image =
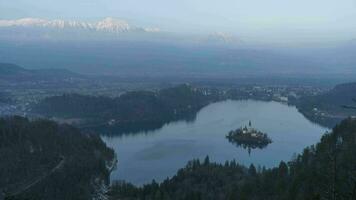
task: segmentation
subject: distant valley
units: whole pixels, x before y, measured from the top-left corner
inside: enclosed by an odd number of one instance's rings
[[[42,69],[55,68],[71,70],[77,73],[92,75],[106,75],[129,78],[160,78],[175,79],[179,78],[194,79],[218,79],[222,80],[252,78],[256,80],[271,79],[304,79],[320,82],[326,79],[340,83],[354,80],[355,69],[351,66],[356,62],[353,57],[336,52],[335,55],[323,54],[318,55],[317,59],[307,54],[308,50],[305,50],[307,56],[276,49],[266,49],[205,45],[186,43],[179,44],[150,41],[119,41],[115,40],[93,41],[49,41],[41,40],[34,42],[24,40],[16,41],[3,40],[0,49],[0,58],[2,62],[15,63],[29,69]],[[328,63],[328,59],[341,59],[343,65]],[[356,50],[351,49],[350,53]]]
[[[110,105],[115,104],[116,100],[105,97],[93,97],[109,95],[116,97],[127,92],[119,86],[125,84],[134,90],[138,90],[140,84],[149,85],[154,88],[161,88],[159,81],[163,81],[164,79],[141,80],[142,84],[134,79],[82,75],[63,69],[26,69],[13,64],[4,63],[0,63],[0,80],[2,89],[11,88],[19,91],[10,93],[4,90],[0,95],[0,102],[7,104],[12,101],[29,106],[30,104],[37,103],[42,99],[53,96],[57,96],[46,100],[48,102],[41,102],[44,105],[48,104],[47,107],[37,106],[37,111],[43,112],[42,114],[51,114],[53,117],[82,118],[83,116],[77,114],[72,115],[75,110],[80,108],[80,105],[71,108],[72,104],[65,106],[60,104],[73,101],[79,103],[81,101],[94,103],[91,107],[93,109],[96,101],[106,102],[107,106],[106,110],[110,110]],[[234,99],[252,99],[268,101],[273,100],[281,101],[278,96],[274,97],[273,95],[277,95],[288,99],[289,104],[296,105],[299,110],[310,119],[318,122],[326,126],[331,127],[341,120],[348,116],[355,116],[355,109],[346,109],[355,105],[354,99],[356,90],[355,83],[341,84],[329,91],[325,88],[323,92],[317,90],[318,86],[314,86],[315,90],[296,86],[289,86],[281,95],[281,92],[266,92],[272,90],[279,88],[275,86],[270,89],[268,87],[257,89],[242,86],[237,83],[232,84],[231,82],[219,83],[226,86],[220,89],[214,87],[222,87],[217,83],[211,82],[210,85],[204,85],[204,79],[196,83],[200,91],[194,92],[202,100],[202,105],[207,105],[207,102],[211,102],[229,98]],[[130,97],[132,101],[141,98],[154,98],[155,92],[135,92],[133,93],[128,93],[121,98]],[[99,113],[106,112],[107,117],[97,116],[93,118],[100,118],[105,121],[99,123],[106,123],[111,119],[115,118],[115,113],[110,117],[105,110],[101,109],[89,112],[88,108],[82,108],[80,112],[101,114]],[[184,96],[189,96],[189,90],[187,87],[180,97],[185,101]],[[73,95],[58,96],[62,94],[69,94],[72,93],[79,93],[79,96]],[[84,90],[76,90],[77,87],[87,88]],[[80,96],[84,94],[90,94],[95,96]],[[204,96],[203,93],[209,93],[209,96]],[[27,113],[29,108],[22,111]],[[193,104],[193,98],[192,101],[186,105]],[[165,121],[159,120],[159,124]],[[52,109],[49,113],[48,107]],[[299,93],[304,90],[306,93]],[[25,99],[20,96],[27,96]],[[129,120],[124,117],[122,120]],[[67,109],[71,113],[66,113]],[[298,99],[295,98],[296,92]],[[35,89],[38,91],[29,91]],[[173,89],[167,91],[173,92]],[[149,121],[150,117],[145,119]],[[162,118],[168,119],[166,116]]]

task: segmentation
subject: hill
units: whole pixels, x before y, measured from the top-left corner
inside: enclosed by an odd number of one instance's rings
[[[297,105],[298,109],[308,118],[319,123],[329,127],[332,127],[338,123],[342,120],[350,116],[356,116],[356,109],[352,107],[356,106],[355,97],[356,99],[356,83],[347,83],[338,85],[331,90],[325,93],[316,96],[304,97]]]
[[[31,70],[25,69],[17,65],[9,63],[0,63],[0,81],[14,82],[15,83],[27,81],[58,81],[66,79],[76,78],[80,78],[84,76],[82,76],[68,70],[62,69],[43,69]]]
[[[108,149],[98,136],[85,134],[70,126],[66,125],[59,125],[51,121],[43,120],[29,121],[28,119],[19,117],[0,118],[0,200],[2,194],[8,199],[50,199],[54,200],[71,199],[89,199],[93,198],[100,193],[100,188],[105,187],[108,183],[109,171],[108,167],[114,160],[114,152],[110,149]]]
[[[188,85],[181,85],[174,87],[161,90],[156,92],[150,91],[143,91],[129,92],[116,98],[112,98],[100,96],[91,96],[75,94],[66,94],[59,96],[55,96],[47,98],[33,106],[33,113],[58,119],[60,121],[76,121],[80,127],[98,127],[103,126],[107,128],[115,128],[115,132],[117,133],[123,130],[131,129],[132,132],[148,126],[155,126],[153,128],[158,128],[167,122],[182,119],[188,119],[194,116],[197,111],[214,100],[217,97],[213,95],[206,95],[201,91],[194,88]]]

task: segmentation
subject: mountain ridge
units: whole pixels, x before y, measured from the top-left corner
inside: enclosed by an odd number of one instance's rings
[[[19,27],[29,28],[33,27],[38,28],[44,28],[65,29],[78,29],[90,31],[107,32],[113,33],[136,32],[159,32],[159,29],[155,28],[151,28],[139,27],[132,26],[127,22],[125,20],[117,19],[111,17],[107,17],[100,21],[94,22],[90,22],[71,20],[64,20],[60,19],[50,20],[38,18],[24,18],[12,20],[0,20],[0,28]]]
[[[10,63],[0,63],[0,80],[3,80],[11,82],[23,81],[40,80],[53,80],[57,79],[78,78],[82,78],[83,76],[81,75],[66,69],[36,69],[32,70],[30,69],[26,69],[18,65]]]

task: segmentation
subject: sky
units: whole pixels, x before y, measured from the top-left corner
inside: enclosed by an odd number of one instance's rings
[[[166,31],[188,33],[225,32],[245,39],[276,40],[329,40],[356,39],[356,0],[0,0],[0,19],[14,19],[26,17],[32,17],[52,19],[97,20],[109,16],[127,20],[131,24],[148,27],[156,27]]]

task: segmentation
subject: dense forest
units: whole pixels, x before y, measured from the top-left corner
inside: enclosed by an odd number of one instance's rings
[[[141,187],[136,187],[128,183],[120,182],[114,183],[109,193],[112,199],[123,199],[132,200],[136,199],[155,200],[177,199],[178,200],[192,200],[196,199],[209,200],[224,200],[228,199],[251,200],[317,200],[325,199],[332,200],[356,200],[356,120],[352,119],[348,119],[343,121],[332,130],[332,132],[324,135],[318,144],[305,148],[303,152],[287,163],[282,161],[278,167],[269,169],[258,167],[252,165],[248,168],[240,165],[233,161],[222,164],[211,162],[207,156],[204,161],[194,160],[189,162],[186,167],[178,171],[175,176],[159,184],[153,181],[152,183]]]
[[[166,122],[174,120],[192,118],[198,110],[213,101],[215,97],[212,95],[205,95],[200,91],[188,85],[181,85],[173,88],[163,89],[157,92],[147,91],[128,92],[116,98],[112,98],[101,96],[88,96],[76,94],[66,94],[59,96],[49,97],[33,107],[33,112],[52,117],[68,119],[80,119],[81,125],[100,126],[126,126],[139,127],[143,125],[161,125]]]
[[[304,97],[297,102],[297,106],[298,110],[310,120],[318,123],[328,127],[333,127],[342,120],[350,116],[356,116],[356,109],[348,109],[348,108],[356,105],[355,98],[356,100],[356,83],[347,83],[338,85],[331,90],[325,93],[319,95],[313,96],[308,96]]]
[[[86,134],[81,132],[77,129],[68,125],[59,125],[52,121],[42,120],[29,121],[28,119],[20,117],[0,118],[0,199],[34,199],[38,200],[45,199],[57,200],[70,199],[90,199],[94,196],[100,194],[100,189],[109,183],[109,171],[108,167],[114,163],[115,157],[113,150],[109,149],[102,141],[99,136]]]

